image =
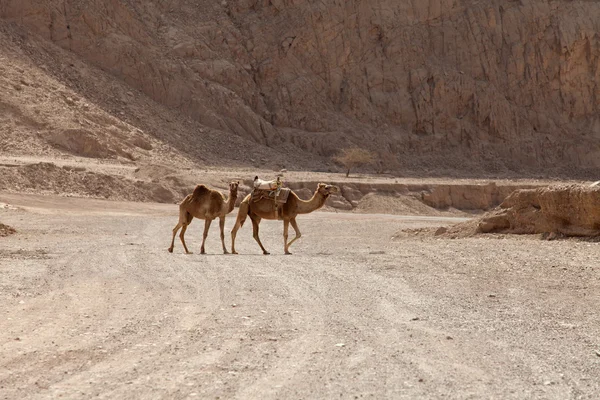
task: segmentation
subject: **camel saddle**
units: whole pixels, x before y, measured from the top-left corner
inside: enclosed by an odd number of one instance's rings
[[[287,201],[289,195],[292,189],[286,188],[279,188],[274,190],[262,189],[255,189],[251,192],[251,201],[255,202],[259,201],[263,199],[268,199],[273,201],[274,209],[275,214],[277,215],[277,219],[282,219],[282,207]]]
[[[255,202],[259,201],[265,198],[273,200],[276,203],[283,204],[286,202],[290,192],[292,190],[288,188],[281,188],[272,190],[268,189],[259,189],[255,188],[252,192],[251,197],[251,201]]]

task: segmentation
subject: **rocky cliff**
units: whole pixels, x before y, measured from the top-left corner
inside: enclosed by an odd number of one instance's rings
[[[485,233],[513,233],[522,234],[549,233],[570,236],[585,236],[596,237],[600,236],[600,189],[596,187],[589,187],[578,185],[565,185],[534,189],[518,190],[508,196],[498,208],[482,217],[478,225],[478,231]]]
[[[77,55],[80,59],[102,69],[153,100],[212,129],[237,135],[268,147],[293,146],[328,157],[340,147],[357,145],[377,151],[385,168],[441,172],[456,171],[466,174],[503,171],[569,174],[596,173],[600,167],[600,45],[600,3],[588,1],[440,0],[401,1],[387,0],[231,0],[227,1],[151,0],[4,0],[0,5],[0,19],[18,25]]]

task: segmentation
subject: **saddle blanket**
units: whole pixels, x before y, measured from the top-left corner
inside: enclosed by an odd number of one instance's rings
[[[254,202],[258,201],[264,198],[270,199],[278,203],[284,204],[287,200],[291,189],[287,188],[280,188],[275,190],[271,190],[257,189],[255,188],[252,193],[251,198]]]

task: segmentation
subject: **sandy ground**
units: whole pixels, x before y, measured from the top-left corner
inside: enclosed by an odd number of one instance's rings
[[[237,398],[241,399],[360,398],[542,398],[547,399],[598,398],[600,394],[600,327],[596,313],[600,308],[600,244],[572,240],[547,242],[534,237],[486,236],[456,240],[419,236],[391,239],[397,230],[450,224],[463,219],[318,212],[298,218],[303,238],[291,247],[293,255],[284,257],[280,222],[263,221],[260,234],[271,256],[263,256],[252,238],[249,225],[240,230],[236,244],[240,255],[221,255],[217,224],[213,225],[207,243],[208,255],[185,255],[178,241],[173,254],[166,252],[177,217],[176,206],[0,193],[0,221],[16,228],[19,233],[0,239],[0,398]],[[191,251],[199,252],[203,223],[195,220],[186,234]],[[227,220],[227,234],[234,221],[234,213]]]

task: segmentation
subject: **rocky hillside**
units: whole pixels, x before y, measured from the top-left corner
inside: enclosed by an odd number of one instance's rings
[[[66,0],[59,3],[49,0],[4,0],[0,5],[0,16],[6,36],[18,32],[30,41],[39,38],[45,42],[37,48],[20,43],[22,50],[55,54],[49,65],[61,65],[61,56],[74,59],[53,73],[68,81],[71,89],[97,87],[102,96],[86,91],[107,112],[187,153],[192,160],[230,157],[249,162],[247,148],[269,160],[269,147],[284,151],[301,168],[321,164],[339,148],[356,144],[378,152],[385,169],[468,175],[500,172],[575,175],[594,175],[600,167],[600,51],[600,3],[588,1],[438,0],[408,1],[382,0],[311,1],[303,0]],[[138,104],[146,104],[162,116],[159,133],[155,123],[147,124]],[[111,92],[95,82],[98,76],[117,79]],[[84,64],[99,73],[80,73]],[[135,130],[128,129],[128,142],[133,143]],[[309,152],[321,156],[306,162]],[[63,53],[48,49],[58,45]]]

